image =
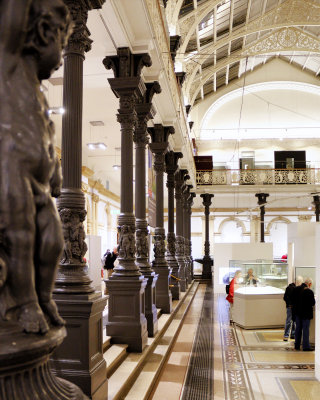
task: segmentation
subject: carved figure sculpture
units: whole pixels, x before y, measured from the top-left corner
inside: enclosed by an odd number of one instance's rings
[[[50,195],[58,196],[60,191],[61,177],[59,162],[55,153],[54,140],[54,126],[49,117],[48,106],[41,88],[41,81],[50,77],[52,71],[60,66],[61,53],[70,33],[70,22],[68,12],[62,0],[0,0],[0,96],[2,104],[0,110],[0,232],[0,320],[18,321],[25,332],[44,333],[49,330],[49,322],[56,325],[62,325],[63,321],[59,315],[52,294],[57,264],[63,247],[63,240],[60,219]]]
[[[135,253],[135,242],[133,233],[131,231],[131,227],[127,225],[123,225],[121,228],[120,235],[119,246],[118,246],[120,258],[126,259],[131,258],[133,258]]]

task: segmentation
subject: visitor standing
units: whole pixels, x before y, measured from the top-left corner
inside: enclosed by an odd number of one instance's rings
[[[293,313],[293,295],[296,288],[302,284],[303,280],[302,276],[298,276],[295,283],[293,282],[289,284],[286,288],[283,298],[283,299],[286,303],[286,319],[284,332],[284,336],[283,340],[288,342],[289,335],[291,339],[295,339],[295,319]]]
[[[234,295],[234,291],[237,289],[241,275],[241,270],[237,270],[235,273],[234,277],[231,281],[229,287],[229,292],[226,298],[226,299],[230,304],[229,313],[230,319],[230,323],[234,322],[233,321],[233,313]]]
[[[309,334],[310,320],[313,319],[313,307],[315,304],[315,300],[313,291],[311,290],[312,282],[312,278],[307,278],[304,283],[299,286],[299,290],[294,290],[295,296],[294,301],[296,302],[295,307],[295,320],[296,324],[295,339],[295,349],[300,350],[301,338],[302,336],[302,343],[303,351],[313,351],[310,347],[309,338]]]

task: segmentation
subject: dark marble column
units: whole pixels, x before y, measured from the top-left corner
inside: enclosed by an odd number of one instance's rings
[[[269,195],[270,194],[262,193],[258,193],[254,196],[258,198],[258,205],[260,205],[260,242],[263,243],[265,242],[264,237],[264,222],[265,208],[264,204],[268,203],[267,202],[267,198]]]
[[[62,162],[63,182],[61,194],[57,201],[57,206],[62,222],[65,243],[63,255],[59,268],[54,291],[54,298],[58,306],[60,313],[65,320],[68,334],[66,339],[53,355],[52,360],[53,368],[56,374],[79,385],[88,396],[93,398],[107,399],[106,363],[103,357],[102,344],[102,313],[107,301],[101,297],[101,292],[94,292],[88,273],[88,267],[83,259],[87,249],[83,224],[86,217],[85,204],[85,198],[81,188],[82,164],[82,109],[83,87],[83,68],[84,54],[91,49],[90,33],[86,26],[88,11],[94,8],[101,8],[104,0],[85,1],[65,0],[71,14],[74,25],[74,29],[65,49],[64,54],[63,105],[66,111],[62,119]]]
[[[320,199],[318,195],[314,195],[316,196],[313,196],[313,203],[315,206],[315,212],[316,218],[316,222],[319,222],[320,206]]]
[[[148,225],[146,218],[146,159],[145,152],[146,146],[149,142],[149,137],[147,133],[147,123],[155,114],[155,110],[152,104],[152,98],[155,93],[161,93],[161,88],[157,81],[152,83],[146,83],[146,91],[143,97],[141,97],[136,105],[137,121],[136,129],[133,138],[135,145],[136,157],[135,162],[136,166],[135,171],[135,206],[136,228],[136,262],[141,272],[147,280],[147,284],[145,290],[145,316],[147,320],[147,325],[148,335],[152,337],[157,333],[158,329],[157,311],[155,303],[156,301],[156,283],[159,276],[153,271],[149,262],[149,244],[148,240],[149,232],[147,227]]]
[[[211,257],[210,256],[210,252],[209,229],[209,223],[210,207],[212,199],[215,195],[206,193],[205,194],[201,194],[200,196],[203,200],[203,204],[205,207],[205,243],[204,248],[205,254],[202,261],[203,267],[202,274],[202,278],[205,279],[212,279],[212,271],[213,261]]]
[[[117,116],[118,121],[121,127],[121,189],[120,212],[118,219],[119,245],[119,263],[110,278],[105,281],[109,292],[107,334],[112,337],[113,343],[127,343],[130,351],[142,351],[147,342],[147,321],[144,314],[145,309],[144,298],[144,293],[147,281],[140,272],[135,260],[136,247],[135,242],[135,217],[133,213],[133,135],[137,119],[136,106],[138,99],[144,96],[146,87],[141,77],[141,71],[144,66],[151,66],[151,60],[149,54],[132,54],[129,48],[118,48],[117,56],[107,57],[103,60],[105,67],[113,70],[115,78],[107,79],[113,91],[119,99],[120,105]]]
[[[193,268],[191,256],[191,228],[190,223],[191,225],[191,204],[193,197],[191,192],[190,194],[190,190],[194,187],[191,185],[187,185],[187,187],[185,190],[185,226],[186,224],[185,231],[185,243],[186,261],[188,265],[188,274],[187,276],[189,285],[192,281],[193,277]]]
[[[175,175],[175,187],[176,209],[176,259],[179,265],[180,273],[179,277],[180,279],[180,288],[182,292],[186,292],[186,267],[184,249],[183,223],[183,196],[182,192],[184,187],[184,178],[188,171],[184,169],[179,169]]]
[[[183,229],[184,247],[185,267],[186,289],[191,282],[191,268],[189,256],[189,239],[188,234],[189,226],[188,222],[189,218],[188,205],[188,200],[190,193],[189,185],[185,183],[183,186],[182,205],[183,203]],[[185,175],[184,179],[185,181],[191,178],[189,175]]]
[[[175,180],[174,176],[178,168],[178,160],[184,156],[181,152],[168,151],[165,156],[167,178],[168,198],[168,223],[167,244],[167,248],[166,259],[168,264],[172,271],[170,281],[170,287],[172,295],[172,300],[179,300],[180,296],[180,285],[179,281],[180,271],[179,265],[176,259],[175,252],[176,254],[176,241],[174,229],[174,186]]]
[[[151,137],[151,142],[149,146],[154,156],[154,168],[156,175],[156,220],[154,252],[153,268],[159,276],[156,288],[156,304],[158,308],[161,308],[164,313],[170,313],[172,310],[172,296],[169,287],[169,282],[171,271],[165,258],[165,241],[164,218],[164,208],[163,176],[165,168],[165,156],[168,146],[168,139],[169,135],[174,133],[174,128],[170,126],[164,126],[160,124],[156,124],[153,128],[148,128],[148,131]]]
[[[191,278],[194,279],[194,263],[192,255],[192,247],[191,232],[192,234],[191,222],[192,210],[193,200],[196,196],[196,193],[192,192],[191,192],[189,197],[188,200],[188,206],[189,220],[188,218],[189,226],[188,236],[189,240],[189,257],[191,265]],[[192,187],[192,185],[190,185],[190,190]]]

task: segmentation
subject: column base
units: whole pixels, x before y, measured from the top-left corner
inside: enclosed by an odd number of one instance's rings
[[[50,354],[62,341],[66,335],[66,328],[58,327],[52,328],[45,335],[29,334],[21,332],[21,328],[12,324],[9,329],[1,327],[0,340],[1,344],[0,353],[1,396],[1,400],[17,400],[36,399],[59,400],[89,400],[77,386],[72,383],[53,375],[49,367],[49,358]]]
[[[95,400],[106,400],[108,397],[108,388],[106,376],[106,363],[103,357],[103,352],[102,331],[103,327],[102,320],[102,313],[106,304],[106,299],[101,297],[101,292],[95,292],[91,294],[54,294],[54,300],[56,301],[60,315],[66,320],[66,326],[68,335],[61,346],[53,353],[51,360],[52,371],[58,376],[69,380],[77,385],[91,398]]]
[[[158,324],[157,309],[155,304],[156,300],[156,284],[158,279],[158,275],[151,271],[150,275],[147,273],[143,274],[147,280],[147,284],[145,290],[145,316],[147,320],[147,329],[149,337],[153,337],[158,331]],[[140,272],[144,273],[143,271]]]
[[[107,335],[112,337],[112,343],[124,344],[128,344],[128,351],[137,352],[142,352],[147,343],[148,332],[147,329],[147,321],[144,312],[145,308],[144,299],[144,294],[147,281],[143,276],[135,276],[125,277],[112,275],[109,279],[105,281],[109,292],[108,313],[106,328]]]
[[[202,262],[203,265],[201,278],[204,279],[212,279],[212,273],[213,259],[210,258],[210,256],[204,256]]]
[[[169,289],[169,282],[171,270],[167,265],[161,266],[157,266],[153,265],[154,271],[159,275],[156,287],[156,306],[161,309],[163,313],[172,313],[172,297],[171,292]]]
[[[175,256],[172,255],[167,253],[166,259],[168,264],[172,271],[171,273],[170,282],[170,289],[172,296],[172,300],[179,300],[180,298],[180,277],[179,279],[180,274],[180,270],[179,265],[176,260]]]

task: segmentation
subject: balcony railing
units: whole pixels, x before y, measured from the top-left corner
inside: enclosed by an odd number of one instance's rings
[[[229,169],[205,170],[197,170],[196,177],[197,185],[275,185],[298,184],[320,184],[320,168],[309,168],[305,169],[247,169],[243,170]]]

